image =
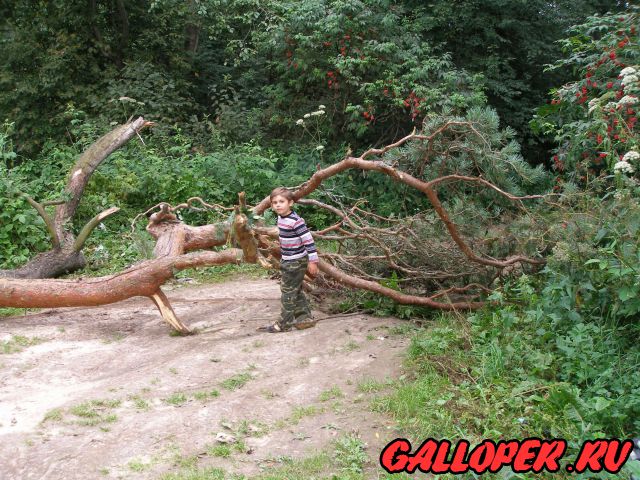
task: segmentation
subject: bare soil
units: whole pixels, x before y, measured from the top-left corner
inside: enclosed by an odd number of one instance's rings
[[[198,467],[216,466],[251,477],[284,457],[301,458],[330,447],[333,439],[355,431],[366,444],[373,478],[380,449],[395,436],[393,421],[372,411],[369,402],[386,380],[400,376],[406,337],[390,334],[388,329],[402,321],[358,315],[334,317],[316,310],[319,323],[312,329],[276,334],[256,332],[257,327],[276,320],[279,310],[279,287],[275,280],[241,279],[222,284],[167,289],[167,294],[181,320],[199,333],[185,337],[173,336],[149,300],[140,297],[105,307],[44,310],[37,313],[0,319],[0,345],[14,345],[19,352],[0,354],[0,476],[3,480],[124,478],[149,480],[190,465]],[[215,454],[218,434],[233,435],[237,440],[226,459]]]

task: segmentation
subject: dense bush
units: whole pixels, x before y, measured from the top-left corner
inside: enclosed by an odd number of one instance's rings
[[[558,174],[558,190],[565,180],[584,186],[599,176],[604,177],[616,173],[631,174],[620,162],[630,163],[632,169],[636,170],[640,155],[627,156],[628,152],[637,152],[639,147],[636,125],[640,88],[638,70],[640,62],[639,28],[640,10],[631,6],[628,11],[623,13],[590,17],[586,23],[574,28],[573,35],[563,42],[567,57],[555,63],[554,68],[573,68],[580,78],[554,90],[553,98],[550,104],[540,108],[532,124],[540,131],[553,136],[558,146],[551,163]]]

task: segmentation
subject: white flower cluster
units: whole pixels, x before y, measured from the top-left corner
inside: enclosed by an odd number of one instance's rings
[[[625,96],[621,98],[618,102],[618,106],[632,105],[637,103],[638,101],[637,97],[629,95],[625,95]]]
[[[299,119],[296,121],[296,125],[303,126],[305,124],[304,120],[309,118],[313,116],[320,116],[325,114],[325,108],[327,108],[323,105],[319,105],[318,110],[313,112],[307,113],[303,115],[303,118]]]
[[[640,78],[638,75],[639,72],[633,67],[625,67],[620,73],[621,80],[623,85],[624,92],[627,93],[633,92],[640,91],[640,86],[639,82]]]
[[[622,159],[623,161],[628,162],[636,161],[636,160],[640,159],[640,154],[636,151],[631,150],[624,155]]]
[[[615,173],[622,173],[633,174],[634,172],[634,167],[629,163],[627,161],[621,160],[614,165],[613,169]]]
[[[636,73],[636,69],[632,67],[627,67],[622,70],[621,69],[620,75],[621,77],[625,77]]]

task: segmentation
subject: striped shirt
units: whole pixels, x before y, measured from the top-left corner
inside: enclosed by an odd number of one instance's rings
[[[293,211],[284,217],[278,216],[279,239],[282,258],[283,261],[302,258],[308,255],[310,262],[318,262],[318,256],[315,244],[311,234],[304,220]]]

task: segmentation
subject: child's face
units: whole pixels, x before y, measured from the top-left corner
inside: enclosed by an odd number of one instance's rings
[[[280,216],[284,216],[288,215],[291,211],[294,201],[292,200],[287,200],[284,196],[278,195],[271,200],[271,206],[274,211]]]

